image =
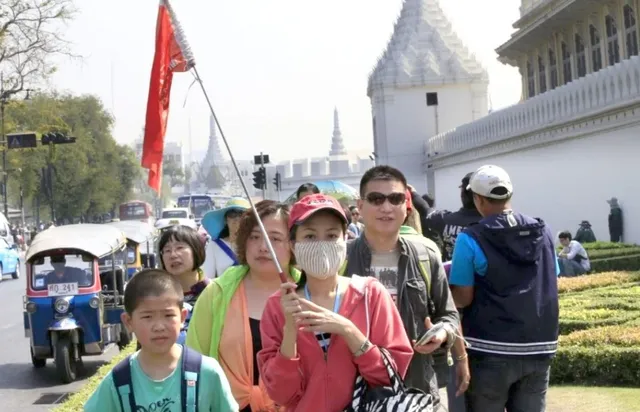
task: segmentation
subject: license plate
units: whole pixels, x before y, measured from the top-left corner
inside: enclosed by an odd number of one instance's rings
[[[124,260],[116,260],[115,263],[116,266],[120,266],[124,265]],[[104,266],[112,266],[112,260],[105,260]]]
[[[179,224],[179,220],[170,220],[169,224],[173,225],[177,225]]]
[[[76,295],[78,292],[78,282],[70,283],[48,284],[48,296],[53,296]]]

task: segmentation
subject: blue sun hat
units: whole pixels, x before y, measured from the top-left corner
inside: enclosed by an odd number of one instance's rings
[[[226,222],[225,217],[226,213],[232,210],[245,211],[251,208],[249,201],[244,198],[236,197],[229,200],[223,208],[207,212],[203,217],[201,223],[202,226],[212,239],[218,239],[221,233],[226,226]]]

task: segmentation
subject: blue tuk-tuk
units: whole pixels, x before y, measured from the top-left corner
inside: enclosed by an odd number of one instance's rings
[[[31,359],[35,368],[44,368],[47,359],[53,358],[60,378],[65,384],[74,381],[83,356],[102,355],[110,344],[118,344],[121,348],[129,343],[132,337],[121,322],[121,315],[124,311],[124,290],[126,270],[115,266],[115,255],[126,248],[127,241],[123,232],[114,226],[94,224],[76,224],[51,228],[38,234],[26,253],[26,295],[24,299],[24,320],[25,336],[30,338]],[[110,270],[100,270],[99,259],[112,256]]]
[[[122,231],[127,239],[127,245],[126,250],[117,254],[116,261],[116,265],[121,266],[126,259],[128,275],[128,280],[136,273],[144,268],[156,268],[157,256],[155,249],[155,244],[158,237],[158,230],[152,225],[146,222],[134,221],[119,221],[106,224],[112,226]],[[109,257],[100,258],[100,267],[109,267],[111,264]]]

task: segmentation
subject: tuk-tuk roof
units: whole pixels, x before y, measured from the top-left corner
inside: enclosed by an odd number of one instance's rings
[[[107,223],[107,225],[115,227],[122,231],[125,234],[126,238],[138,244],[144,243],[148,240],[154,240],[157,236],[157,229],[152,225],[146,222],[129,220],[131,221],[116,221]]]
[[[116,250],[121,249],[126,243],[126,237],[122,231],[114,226],[99,224],[74,224],[64,226],[52,227],[38,234],[33,241],[26,253],[25,259],[28,261],[33,257],[44,252],[59,249],[73,249],[85,252],[99,258],[112,253]]]

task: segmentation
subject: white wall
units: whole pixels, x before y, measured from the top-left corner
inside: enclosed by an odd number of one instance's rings
[[[639,188],[640,168],[640,124],[578,139],[569,140],[541,147],[435,170],[436,188],[435,198],[437,209],[457,210],[460,206],[458,187],[463,176],[484,164],[494,164],[504,168],[510,174],[514,187],[513,207],[520,212],[541,218],[550,225],[554,234],[568,228],[574,235],[581,220],[590,220],[598,240],[609,240],[608,223],[609,204],[605,201],[615,196],[619,199],[624,215],[624,242],[640,243],[640,193]]]
[[[376,164],[388,164],[400,169],[420,193],[427,192],[427,181],[424,172],[424,142],[430,137],[472,121],[487,114],[486,99],[478,98],[482,94],[472,88],[475,86],[468,85],[447,85],[440,87],[425,87],[386,89],[383,98],[380,91],[375,91],[372,97],[372,113],[375,118],[375,148],[377,156]],[[438,92],[438,106],[426,106],[426,92]]]

